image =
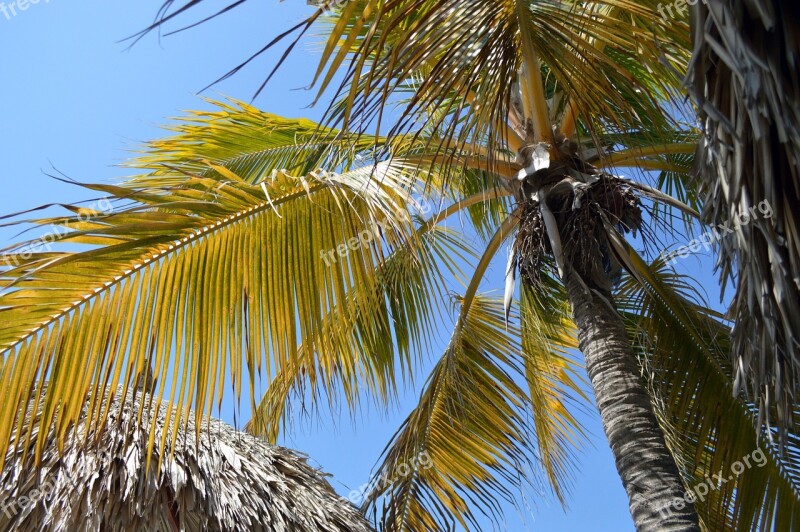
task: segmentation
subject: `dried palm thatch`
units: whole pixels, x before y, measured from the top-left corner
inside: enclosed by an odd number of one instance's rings
[[[758,402],[760,422],[776,423],[783,437],[793,422],[793,409],[800,384],[800,165],[800,11],[796,3],[779,0],[711,0],[697,3],[691,10],[694,51],[688,82],[698,107],[706,138],[697,151],[698,170],[705,196],[705,218],[708,223],[732,228],[734,232],[719,240],[719,265],[725,280],[732,279],[737,283],[731,310],[735,322],[732,351],[736,391],[744,389]]]
[[[68,432],[63,452],[59,452],[55,433],[50,434],[39,469],[35,468],[31,444],[9,451],[0,481],[0,530],[36,531],[40,530],[159,531],[181,530],[314,531],[369,531],[371,527],[350,503],[336,495],[321,473],[307,464],[305,459],[286,449],[268,444],[215,419],[204,422],[196,439],[193,416],[189,416],[187,430],[179,432],[173,457],[160,457],[154,452],[147,465],[148,420],[146,407],[139,419],[140,401],[127,399],[123,404],[119,395],[111,402],[108,421],[99,433],[86,431],[86,408],[79,424]],[[169,411],[163,405],[154,414],[158,416],[156,442],[162,435]],[[33,414],[39,419],[42,413],[41,403],[35,413],[29,408],[27,423]]]

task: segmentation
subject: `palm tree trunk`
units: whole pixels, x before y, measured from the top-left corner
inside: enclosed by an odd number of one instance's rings
[[[667,448],[663,434],[658,424],[629,339],[621,317],[613,308],[613,298],[608,291],[595,289],[589,290],[572,268],[567,269],[565,283],[578,331],[578,337],[606,435],[611,447],[619,474],[629,498],[630,509],[637,531],[699,531],[698,518],[693,504],[684,500],[685,489],[674,460]]]

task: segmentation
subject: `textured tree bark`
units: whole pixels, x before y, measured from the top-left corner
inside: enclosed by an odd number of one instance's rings
[[[675,462],[668,450],[664,437],[655,415],[621,316],[612,308],[613,299],[610,293],[599,290],[588,290],[571,267],[567,269],[565,283],[578,331],[578,337],[606,435],[615,459],[617,469],[628,496],[630,509],[636,529],[640,532],[663,531],[699,531],[699,521],[693,504],[684,499],[685,490]]]

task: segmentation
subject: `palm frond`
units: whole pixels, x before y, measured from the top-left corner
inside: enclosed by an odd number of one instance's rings
[[[687,491],[694,495],[696,509],[708,530],[791,530],[800,526],[800,478],[796,450],[784,458],[757,425],[754,405],[733,394],[732,368],[727,357],[730,341],[730,328],[698,301],[700,297],[683,276],[675,275],[661,259],[649,265],[629,249],[626,262],[633,273],[624,279],[616,299],[627,320],[630,333],[638,345],[642,370],[649,380],[656,413],[684,478]],[[662,512],[670,512],[670,507],[656,509]]]
[[[45,395],[44,425],[55,424],[61,437],[80,412],[84,401],[108,386],[112,393],[141,385],[160,400],[166,393],[181,412],[194,408],[198,417],[209,413],[228,385],[238,398],[247,386],[253,403],[255,378],[263,372],[269,380],[278,368],[294,360],[304,339],[317,339],[329,310],[345,300],[349,291],[365,289],[383,257],[414,233],[405,204],[418,176],[399,163],[371,164],[340,173],[313,172],[297,178],[273,168],[256,183],[259,168],[268,169],[257,156],[250,161],[249,181],[188,148],[156,174],[119,185],[85,185],[108,195],[114,210],[34,220],[55,227],[48,240],[35,240],[27,245],[43,244],[44,249],[7,254],[9,266],[0,271],[0,309],[5,325],[0,333],[3,366],[0,438],[14,444],[36,435],[35,428],[14,423],[22,418],[26,403]],[[377,357],[358,362],[369,367],[364,386],[384,399],[396,380],[394,359]],[[357,308],[343,319],[386,319],[386,313],[358,317]],[[93,404],[91,423],[101,422],[108,414]],[[386,324],[372,323],[368,331],[374,333]],[[199,159],[205,161],[205,169],[195,168]],[[229,126],[238,122],[230,118],[222,120]],[[220,126],[211,118],[208,127]],[[176,419],[172,439],[180,423]]]
[[[569,485],[574,465],[574,453],[587,438],[575,416],[576,411],[593,403],[586,394],[587,384],[581,370],[582,366],[574,354],[578,347],[575,326],[571,321],[570,310],[561,286],[548,277],[548,282],[542,282],[535,291],[523,285],[521,301],[521,331],[522,355],[536,437],[537,452],[543,468],[557,497],[566,505],[565,496],[561,488]]]
[[[324,20],[326,42],[314,82],[322,95],[339,73],[346,79],[336,90],[335,104],[329,107],[329,121],[352,131],[380,130],[386,121],[394,134],[415,129],[414,124],[431,126],[429,138],[457,139],[459,143],[488,141],[490,146],[505,146],[512,135],[526,136],[526,127],[511,102],[514,82],[539,88],[535,107],[526,111],[540,130],[546,122],[560,123],[568,120],[590,132],[599,124],[613,124],[621,131],[662,122],[667,117],[658,103],[678,89],[688,58],[689,43],[685,23],[661,18],[656,0],[589,2],[472,0],[468,2],[421,0],[354,0],[339,6],[320,3],[317,11],[290,31],[273,40],[227,75],[235,73],[255,57],[295,31],[302,35],[314,21]],[[203,3],[197,0],[175,7],[171,1],[165,3],[150,31]],[[385,115],[386,104],[394,101],[397,93],[411,86],[412,96],[396,120]],[[328,7],[334,7],[332,17],[321,17]],[[551,131],[538,131],[540,138],[550,138]],[[516,133],[509,133],[507,118],[516,128]],[[290,52],[300,36],[285,46]],[[243,2],[236,2],[219,12],[223,13]],[[531,70],[520,74],[521,66]]]
[[[171,183],[180,184],[183,176],[172,168],[179,167],[183,172],[204,176],[215,171],[206,162],[211,161],[225,168],[249,183],[258,183],[274,169],[281,169],[292,175],[303,175],[321,168],[331,171],[344,171],[376,162],[385,143],[384,138],[360,136],[324,127],[310,120],[286,118],[262,111],[246,103],[233,99],[223,102],[207,99],[212,108],[208,111],[191,111],[166,129],[175,135],[148,143],[145,153],[125,165],[144,173],[125,180],[134,187],[164,186],[167,176],[171,177]],[[394,139],[399,144],[403,139]]]
[[[497,501],[498,496],[514,501],[510,489],[521,488],[531,479],[533,442],[535,437],[541,452],[541,463],[557,496],[561,498],[568,479],[573,453],[583,439],[583,431],[567,404],[581,396],[574,380],[574,365],[563,354],[564,349],[574,345],[575,339],[569,333],[549,334],[553,330],[536,329],[546,323],[565,323],[563,300],[550,301],[554,294],[541,293],[539,301],[529,298],[523,322],[529,333],[524,345],[517,342],[521,331],[508,323],[505,303],[477,296],[478,287],[495,253],[517,223],[516,216],[510,216],[499,228],[489,243],[460,302],[459,313],[454,332],[443,357],[433,370],[417,406],[400,428],[387,448],[364,504],[366,510],[380,515],[384,529],[392,530],[451,529],[457,523],[465,528],[479,527],[472,510],[476,509],[498,520],[502,513]],[[420,457],[425,457],[429,467],[420,467]],[[527,383],[527,393],[518,382]],[[396,474],[403,468],[408,474]]]
[[[386,364],[391,366],[395,353],[421,353],[429,351],[431,332],[442,326],[440,317],[444,311],[442,304],[446,299],[444,272],[460,275],[460,266],[457,261],[470,258],[474,252],[463,243],[459,235],[443,227],[422,225],[419,238],[407,240],[380,263],[364,281],[367,285],[347,293],[324,318],[317,337],[309,338],[300,347],[296,358],[278,370],[246,429],[251,433],[265,437],[274,443],[294,413],[290,410],[294,396],[302,400],[311,399],[313,409],[321,396],[332,403],[343,394],[348,405],[356,405],[359,399],[359,383],[367,378],[364,374],[377,370],[374,360],[387,360]],[[414,375],[410,368],[402,368],[398,375]],[[381,398],[393,390],[381,390]],[[358,364],[346,362],[354,357]],[[400,363],[411,362],[402,356]],[[363,367],[361,363],[370,363],[371,367]]]
[[[502,516],[497,497],[513,502],[515,488],[520,489],[528,482],[535,467],[533,456],[534,429],[528,421],[530,402],[527,392],[517,383],[525,374],[515,355],[522,350],[517,340],[519,331],[513,326],[506,329],[505,314],[501,301],[475,297],[465,319],[456,330],[443,357],[434,369],[416,407],[395,435],[372,482],[365,506],[368,512],[381,515],[383,528],[387,530],[452,530],[456,523],[467,529],[481,529],[472,511],[476,509],[498,521]],[[548,441],[549,435],[542,433],[543,440]]]

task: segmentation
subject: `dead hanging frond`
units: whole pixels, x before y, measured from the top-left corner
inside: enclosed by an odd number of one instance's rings
[[[539,286],[543,275],[546,271],[550,271],[552,275],[555,271],[553,263],[550,257],[552,252],[549,240],[547,236],[539,206],[539,202],[535,200],[529,200],[523,206],[519,214],[520,218],[519,228],[514,245],[513,252],[516,256],[516,261],[523,286],[534,287]]]
[[[719,266],[723,279],[737,283],[730,311],[735,323],[730,354],[736,372],[734,392],[745,389],[759,407],[759,422],[776,429],[783,443],[794,422],[793,408],[800,390],[800,236],[800,217],[796,206],[800,203],[800,89],[798,78],[800,15],[794,3],[775,0],[697,2],[691,9],[694,52],[687,83],[696,104],[706,137],[697,150],[696,163],[703,194],[705,221],[715,227],[735,227],[731,234],[719,243]]]

